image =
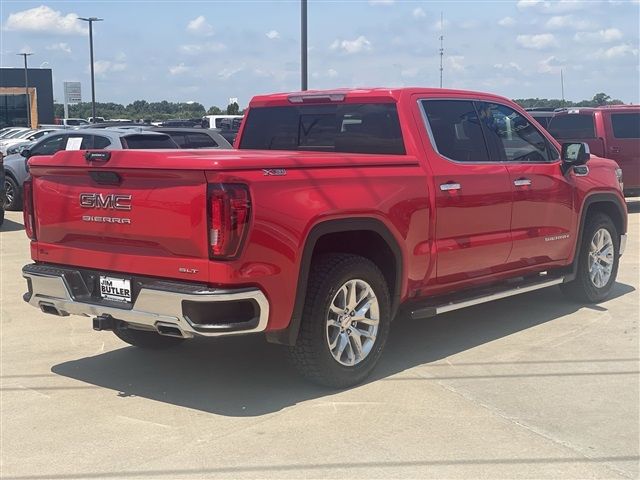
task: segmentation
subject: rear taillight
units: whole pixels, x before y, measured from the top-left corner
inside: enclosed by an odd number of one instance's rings
[[[250,194],[247,186],[242,184],[214,184],[209,186],[208,199],[210,257],[218,259],[236,257],[239,253],[248,229],[251,212]]]
[[[36,240],[34,209],[33,196],[33,190],[32,179],[24,180],[23,187],[23,215],[25,230],[28,237],[32,240]]]

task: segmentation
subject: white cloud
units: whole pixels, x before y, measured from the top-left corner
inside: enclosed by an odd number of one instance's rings
[[[538,63],[538,71],[541,73],[559,73],[561,68],[564,66],[564,63],[555,56],[551,56],[539,62]]]
[[[99,60],[94,62],[94,70],[96,75],[103,75],[107,73],[114,72],[119,72],[123,71],[127,68],[127,64],[119,62],[114,62],[106,60]]]
[[[515,25],[517,23],[515,19],[511,17],[507,16],[498,21],[498,25],[505,27],[511,27]]]
[[[218,77],[224,80],[227,80],[236,74],[244,70],[244,66],[239,66],[241,67],[233,68],[225,68],[219,72],[218,73]]]
[[[188,32],[197,35],[206,36],[210,36],[214,34],[213,28],[207,21],[203,14],[188,22],[188,23],[186,28]]]
[[[11,31],[23,31],[49,33],[58,35],[63,34],[87,34],[86,24],[78,19],[78,15],[74,13],[70,13],[66,15],[47,6],[41,4],[41,6],[17,12],[10,14],[5,24],[5,29]]]
[[[46,46],[45,49],[51,51],[60,51],[66,53],[70,53],[72,52],[71,48],[68,44],[63,42],[58,42],[60,43],[56,43]]]
[[[604,59],[613,59],[623,57],[628,55],[633,56],[638,56],[639,50],[628,44],[620,44],[607,49],[601,49],[596,52],[596,57]]]
[[[420,7],[416,7],[412,12],[413,17],[417,19],[426,17],[426,15],[425,10]]]
[[[395,0],[369,0],[369,4],[374,5],[391,5],[395,3]]]
[[[338,72],[334,69],[331,68],[327,70],[327,76],[330,78],[334,78],[338,76]]]
[[[594,24],[590,21],[585,19],[579,19],[572,15],[566,15],[562,16],[552,16],[545,24],[546,27],[550,29],[563,29],[570,28],[578,30],[593,28]]]
[[[538,0],[519,0],[517,4],[518,9],[525,10],[534,11],[545,14],[557,14],[578,11],[589,7],[589,2],[578,0],[562,0],[558,1]]]
[[[353,40],[336,40],[329,46],[333,50],[341,50],[346,53],[351,54],[371,50],[371,43],[365,36],[360,36]]]
[[[577,32],[574,36],[574,40],[581,43],[591,43],[610,42],[620,40],[623,36],[622,32],[616,28],[608,28],[593,32]]]
[[[213,53],[217,53],[226,50],[226,46],[222,43],[218,42],[206,42],[208,43],[194,44],[188,44],[179,46],[180,51],[186,54],[192,55],[196,55],[208,52]]]
[[[556,46],[557,44],[554,34],[544,33],[546,34],[522,35],[518,35],[516,39],[517,43],[523,47],[529,49],[542,50],[551,48]]]
[[[278,31],[276,30],[271,30],[265,34],[267,38],[272,39],[279,39],[280,37],[280,35]]]
[[[455,71],[460,72],[465,70],[465,67],[463,63],[465,57],[463,56],[447,56],[449,57],[445,57],[447,66],[452,70]]]
[[[183,64],[185,63],[180,63],[180,64],[173,66],[169,68],[169,73],[172,75],[180,75],[185,73],[189,71],[191,69]]]
[[[500,63],[494,64],[493,67],[498,70],[507,71],[514,71],[521,72],[522,68],[518,63],[514,62],[510,62],[508,63],[504,63],[506,64]]]

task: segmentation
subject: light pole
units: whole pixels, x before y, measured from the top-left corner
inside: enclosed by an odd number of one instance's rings
[[[85,21],[89,23],[89,31],[90,53],[90,63],[91,81],[92,103],[92,123],[95,123],[96,116],[95,97],[94,65],[93,46],[93,41],[92,26],[93,22],[100,21],[104,20],[96,17],[81,18],[80,16],[79,20]]]
[[[30,97],[28,87],[28,74],[27,57],[33,55],[32,53],[20,53],[16,55],[24,56],[24,63],[25,85],[26,102],[27,116],[27,127],[30,128],[32,127],[31,122],[31,112]]]
[[[301,0],[301,90],[306,91],[308,87],[308,72],[307,53],[308,55],[307,46],[307,0]]]

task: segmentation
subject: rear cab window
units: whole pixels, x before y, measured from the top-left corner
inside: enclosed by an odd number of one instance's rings
[[[395,103],[346,103],[338,105],[322,105],[316,104],[250,108],[239,147],[242,149],[291,150],[333,152],[405,155],[405,148]]]

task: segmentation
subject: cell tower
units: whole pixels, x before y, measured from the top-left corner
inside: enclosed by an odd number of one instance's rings
[[[440,26],[441,34],[439,38],[440,42],[440,47],[439,51],[440,55],[440,88],[444,87],[443,86],[443,57],[444,53],[443,42],[444,38],[443,31],[444,27],[443,20],[443,12],[441,12],[441,19]]]

